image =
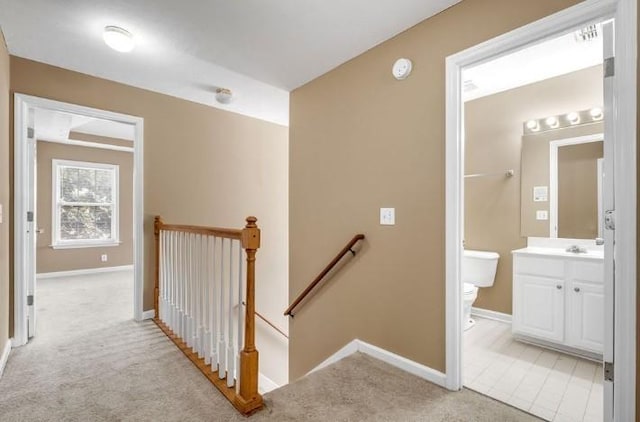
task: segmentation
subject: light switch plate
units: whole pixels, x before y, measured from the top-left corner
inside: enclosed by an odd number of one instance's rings
[[[536,213],[536,219],[539,220],[548,220],[548,212],[545,210],[537,210]]]
[[[380,208],[380,224],[383,225],[395,225],[395,208]]]

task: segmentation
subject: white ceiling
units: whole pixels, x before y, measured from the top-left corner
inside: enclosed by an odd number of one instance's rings
[[[129,124],[95,118],[74,114],[36,108],[34,120],[35,135],[37,139],[53,141],[68,141],[70,132],[76,132],[119,139],[134,141],[135,137],[135,127]]]
[[[468,101],[478,98],[576,71],[603,63],[603,45],[601,28],[598,24],[598,36],[590,41],[578,42],[574,32],[548,40],[487,62],[464,70],[462,76],[463,84],[472,83],[476,88],[464,90],[463,95],[463,100]]]
[[[187,99],[285,125],[288,121],[289,92],[410,27],[456,3],[461,0],[304,0],[234,0],[181,1],[171,0],[0,0],[0,22],[11,54]],[[135,34],[137,46],[132,53],[124,54],[110,50],[102,41],[102,29],[107,25],[119,25]],[[235,101],[225,106],[215,103],[213,92],[217,86],[232,89]]]

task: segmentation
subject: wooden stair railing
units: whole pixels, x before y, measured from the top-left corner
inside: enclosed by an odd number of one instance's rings
[[[348,252],[351,252],[354,257],[357,253],[353,249],[354,245],[365,238],[365,234],[356,234],[349,242],[305,289],[291,304],[284,313],[285,316],[290,315],[288,316],[294,317],[293,311],[314,289],[323,279]]]
[[[255,259],[257,250],[260,246],[260,231],[255,217],[247,217],[244,229],[234,229],[165,224],[158,215],[154,223],[155,245],[155,287],[154,291],[155,323],[243,415],[249,415],[263,407],[263,400],[258,391],[259,357],[255,345]],[[239,303],[246,303],[244,315],[238,307]],[[242,253],[243,249],[246,255],[246,265]]]

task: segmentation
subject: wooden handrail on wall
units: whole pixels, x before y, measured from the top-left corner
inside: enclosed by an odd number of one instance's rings
[[[355,244],[365,238],[365,234],[356,234],[351,240],[334,258],[307,287],[291,304],[284,313],[285,316],[290,315],[288,316],[294,317],[293,311],[312,291],[322,280],[335,266],[342,259],[344,255],[350,252],[355,256],[356,252],[352,249]]]
[[[234,229],[165,224],[160,216],[156,216],[154,224],[155,244],[155,285],[154,294],[155,316],[154,321],[197,367],[222,393],[234,406],[242,414],[249,415],[263,407],[263,398],[258,392],[259,359],[255,344],[255,260],[257,250],[260,246],[260,230],[256,224],[256,217],[247,217],[245,227],[241,229]],[[197,235],[212,236],[239,241],[246,254],[246,286],[243,349],[239,352],[240,364],[235,377],[239,382],[239,391],[221,374],[213,370],[213,365],[208,363],[206,357],[201,357],[197,350],[187,344],[188,340],[180,338],[173,331],[160,317],[160,309],[159,305],[161,264],[160,265],[161,231],[185,233]]]
[[[255,313],[256,316],[276,331],[289,340],[289,336],[284,332],[280,329],[273,323],[262,315],[257,311]],[[242,302],[242,306],[246,306],[246,302]]]

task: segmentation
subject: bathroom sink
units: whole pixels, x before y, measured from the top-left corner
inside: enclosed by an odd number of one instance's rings
[[[579,252],[568,251],[564,248],[546,247],[528,247],[512,251],[512,253],[549,256],[581,258],[586,259],[604,259],[604,251],[600,248],[589,248],[583,249]]]

